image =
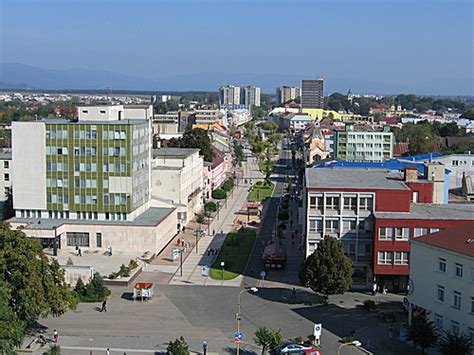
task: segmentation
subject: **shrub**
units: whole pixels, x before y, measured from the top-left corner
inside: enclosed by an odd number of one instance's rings
[[[224,199],[226,198],[227,194],[223,189],[216,189],[212,191],[212,198],[219,200]]]
[[[278,214],[278,219],[281,220],[287,220],[289,219],[289,215],[287,211],[283,211]]]
[[[50,349],[43,353],[43,355],[60,355],[61,353],[60,347],[59,346],[55,344],[56,345],[51,346]]]
[[[264,182],[262,181],[258,181],[254,184],[257,186],[263,186],[264,184]]]
[[[217,211],[217,207],[216,203],[212,202],[209,202],[205,204],[205,210],[209,212],[215,212]]]
[[[376,305],[374,301],[372,300],[366,300],[363,302],[363,306],[364,310],[368,311],[369,312],[375,309],[376,307]]]
[[[101,302],[105,300],[110,294],[110,290],[105,286],[102,278],[97,272],[88,284],[84,286],[82,279],[79,279],[73,291],[78,295],[80,302]]]
[[[234,182],[233,179],[229,179],[223,184],[222,189],[226,192],[230,192],[234,186]]]
[[[129,262],[128,266],[129,270],[133,270],[137,268],[138,267],[138,263],[133,259],[132,258]]]
[[[173,355],[186,355],[190,354],[188,346],[183,336],[179,337],[181,338],[174,340],[176,341],[170,341],[168,346],[167,349],[166,354]]]

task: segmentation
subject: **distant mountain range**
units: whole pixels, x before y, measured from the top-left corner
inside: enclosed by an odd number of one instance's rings
[[[260,86],[265,93],[274,93],[276,88],[283,85],[292,85],[299,86],[301,78],[311,78],[307,75],[287,74],[218,73],[214,72],[176,75],[156,78],[144,78],[103,70],[92,70],[80,68],[75,68],[63,70],[46,69],[18,63],[0,63],[0,89],[24,89],[67,90],[123,90],[162,91],[217,91],[220,86],[228,84],[240,85],[253,84]],[[378,93],[387,94],[410,93],[442,95],[472,95],[472,81],[468,79],[452,80],[432,80],[417,84],[417,89],[412,89],[407,85],[398,85],[385,82],[373,82],[366,80],[355,80],[330,77],[325,77],[325,93],[329,94],[335,91],[345,93],[351,86],[354,93]],[[458,92],[449,92],[446,87],[457,87]]]

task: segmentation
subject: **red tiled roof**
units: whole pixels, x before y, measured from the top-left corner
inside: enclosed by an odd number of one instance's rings
[[[458,226],[446,229],[442,231],[415,238],[414,240],[440,248],[452,251],[472,257],[474,257],[474,223],[468,223]]]

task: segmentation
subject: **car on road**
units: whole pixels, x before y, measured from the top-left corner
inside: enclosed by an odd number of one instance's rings
[[[290,342],[288,342],[281,345],[273,351],[272,355],[296,354],[302,354],[300,355],[310,354],[317,355],[321,355],[323,354],[319,351],[310,346],[308,346],[296,343]]]

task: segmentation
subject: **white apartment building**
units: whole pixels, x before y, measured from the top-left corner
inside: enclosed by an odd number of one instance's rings
[[[220,93],[220,105],[240,105],[241,101],[241,88],[237,86],[229,85],[225,86],[222,86],[219,91]]]
[[[0,220],[4,220],[4,214],[5,204],[9,197],[12,191],[12,177],[11,173],[12,169],[12,156],[11,149],[2,149],[0,152],[0,184],[1,182],[0,191]]]
[[[261,105],[261,89],[260,87],[252,86],[249,85],[242,88],[243,93],[242,97],[242,101],[241,103],[248,106],[255,106],[260,107]]]
[[[276,92],[277,98],[277,103],[282,104],[291,100],[293,100],[297,99],[300,95],[300,89],[297,87],[286,86],[282,86],[282,87],[277,88]]]
[[[409,322],[415,310],[425,311],[426,315],[435,323],[439,330],[456,334],[466,333],[474,342],[474,223],[469,223],[413,239],[411,243],[410,272],[410,287],[408,296],[409,306]]]
[[[173,205],[177,208],[178,218],[178,222],[182,225],[186,224],[202,209],[203,177],[203,159],[199,154],[199,149],[189,148],[162,148],[153,150],[152,196],[155,199],[164,201]]]

